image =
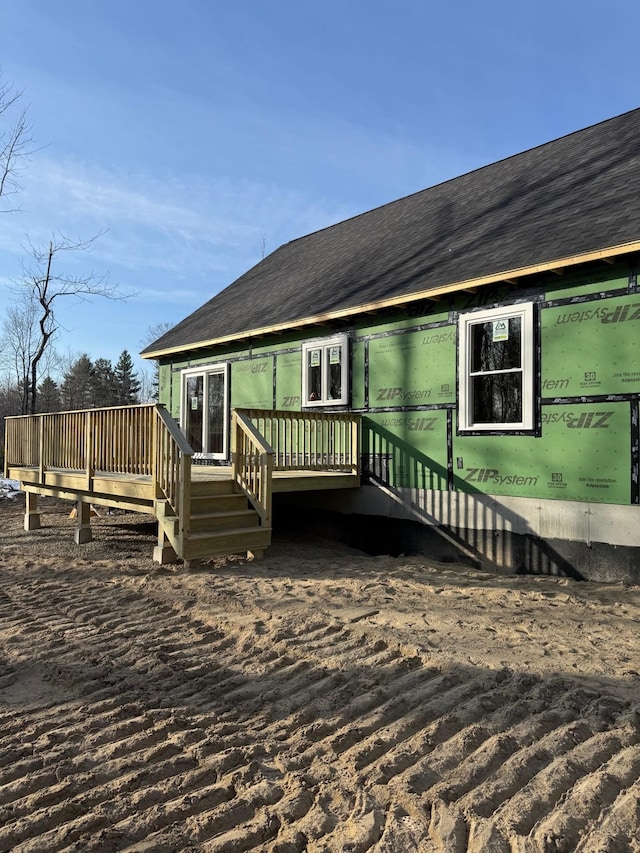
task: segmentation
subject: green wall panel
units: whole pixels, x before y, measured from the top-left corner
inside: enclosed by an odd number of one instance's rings
[[[550,300],[571,296],[587,295],[607,291],[611,291],[628,287],[628,272],[623,266],[613,266],[607,270],[602,265],[587,271],[580,275],[574,275],[568,274],[560,276],[552,274],[543,282],[543,286],[546,298]]]
[[[454,436],[454,486],[461,491],[517,496],[623,504],[630,503],[630,411],[628,403],[586,403],[577,405],[543,406],[542,437],[516,436]]]
[[[441,409],[409,413],[380,413],[368,415],[363,418],[363,452],[366,466],[382,483],[394,487],[447,490],[447,443],[446,412]]]
[[[640,295],[626,295],[609,299],[544,309],[541,316],[542,334],[542,397],[561,396],[575,396],[632,393],[640,391]]]
[[[210,351],[200,356],[187,359],[182,363],[174,361],[174,369],[184,369],[201,366],[205,366],[223,363],[232,358],[247,357],[251,352],[245,347],[241,348],[237,347],[235,348],[231,347],[222,351]]]
[[[237,408],[252,408],[273,409],[273,357],[266,357],[231,363],[231,406]]]
[[[448,308],[441,303],[431,302],[427,304],[422,303],[418,306],[407,305],[408,312],[400,313],[397,319],[389,319],[383,322],[372,322],[371,317],[367,316],[360,318],[356,318],[355,325],[356,334],[365,335],[404,330],[409,330],[419,325],[446,321],[448,317]]]
[[[395,406],[407,406],[451,402],[455,399],[455,346],[456,336],[455,325],[430,330],[393,335],[369,340],[369,406],[373,408]]]
[[[287,410],[301,410],[301,352],[285,353],[276,357],[276,408]]]
[[[365,405],[365,349],[366,345],[364,341],[352,343],[351,355],[352,363],[351,376],[351,404],[353,409],[363,409]]]
[[[477,291],[470,292],[459,291],[452,294],[452,306],[455,311],[460,312],[468,311],[473,309],[493,306],[509,302],[513,297],[513,290],[509,284],[501,283],[481,286]]]
[[[283,345],[280,341],[266,339],[265,343],[253,345],[251,348],[251,353],[252,357],[262,356],[272,354]]]
[[[176,372],[172,372],[171,377],[171,388],[170,393],[171,397],[170,414],[176,419],[180,419],[181,395],[181,374]]]
[[[169,364],[160,364],[158,371],[158,401],[168,409],[170,408],[170,396],[171,374],[171,368]],[[152,365],[149,366],[152,370]]]

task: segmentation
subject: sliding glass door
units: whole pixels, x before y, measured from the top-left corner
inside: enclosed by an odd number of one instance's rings
[[[182,376],[182,429],[197,458],[207,458],[225,460],[228,456],[228,396],[227,392],[228,374],[228,366],[224,364],[184,372]]]

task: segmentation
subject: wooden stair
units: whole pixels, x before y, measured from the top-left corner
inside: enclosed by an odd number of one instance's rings
[[[167,501],[157,501],[156,513],[159,523],[177,555],[187,562],[228,554],[248,552],[261,552],[271,544],[271,527],[260,527],[260,515],[250,506],[246,495],[238,490],[233,479],[214,481],[191,481],[191,507],[189,531],[181,547],[179,519],[172,513]]]

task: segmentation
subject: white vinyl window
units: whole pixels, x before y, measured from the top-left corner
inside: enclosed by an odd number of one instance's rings
[[[333,405],[348,405],[348,338],[346,334],[307,342],[302,345],[302,383],[303,403],[304,407],[313,407]]]
[[[459,430],[500,431],[530,430],[534,428],[534,360],[533,303],[501,307],[461,315],[459,319],[459,395],[458,408]]]

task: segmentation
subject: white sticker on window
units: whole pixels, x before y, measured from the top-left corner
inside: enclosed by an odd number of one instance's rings
[[[331,346],[329,354],[329,363],[332,365],[336,364],[340,364],[341,358],[341,346]]]
[[[509,320],[501,320],[493,321],[493,342],[505,341],[509,339]]]
[[[319,349],[315,349],[310,351],[309,362],[310,367],[319,367],[321,363],[321,352]]]
[[[197,396],[193,396],[191,399],[191,409],[195,411],[196,410],[198,409],[198,403],[199,401]]]

